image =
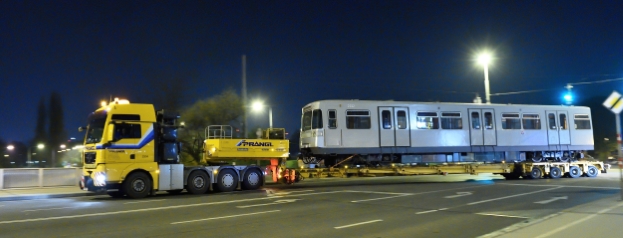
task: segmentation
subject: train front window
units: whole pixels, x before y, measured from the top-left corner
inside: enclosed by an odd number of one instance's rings
[[[302,131],[306,131],[311,129],[312,121],[312,111],[310,110],[303,112],[301,123],[301,127]]]
[[[88,118],[87,132],[85,133],[86,143],[97,143],[101,142],[104,130],[107,115],[106,111],[99,111],[91,114]]]

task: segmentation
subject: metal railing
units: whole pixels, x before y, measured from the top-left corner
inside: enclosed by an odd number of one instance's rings
[[[81,175],[81,168],[21,168],[19,169],[0,169],[0,189],[27,188],[54,187],[52,186],[70,186],[74,185],[77,186]]]

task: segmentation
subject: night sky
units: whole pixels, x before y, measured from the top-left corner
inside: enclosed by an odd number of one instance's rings
[[[301,108],[309,102],[326,99],[363,99],[458,102],[471,102],[477,92],[484,99],[483,69],[474,62],[475,53],[483,49],[493,50],[495,59],[489,70],[491,93],[542,90],[538,92],[505,96],[492,96],[492,103],[560,104],[566,83],[589,82],[623,77],[623,1],[302,1],[9,1],[0,1],[0,138],[6,141],[29,141],[34,135],[38,102],[43,97],[47,102],[53,90],[59,92],[63,101],[65,126],[69,136],[81,137],[76,128],[85,124],[87,115],[98,107],[100,101],[111,96],[126,98],[133,102],[151,103],[162,88],[182,89],[186,105],[216,95],[229,88],[241,91],[241,56],[247,55],[247,91],[250,99],[262,99],[273,107],[273,126],[284,127],[291,134],[299,129]],[[575,100],[580,101],[593,97],[607,97],[613,89],[623,93],[623,80],[610,83],[579,85],[574,88]],[[268,114],[259,115],[249,114],[249,124],[268,127]]]

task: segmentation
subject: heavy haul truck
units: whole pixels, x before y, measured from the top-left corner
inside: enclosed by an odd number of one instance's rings
[[[86,131],[82,155],[84,164],[80,185],[82,189],[95,192],[105,192],[114,197],[142,198],[159,191],[167,191],[171,193],[179,193],[184,189],[193,194],[204,194],[211,188],[220,191],[233,191],[239,187],[244,190],[258,189],[264,183],[264,172],[258,165],[236,165],[226,164],[214,166],[185,166],[180,163],[180,155],[181,145],[177,137],[177,130],[183,126],[178,123],[179,115],[162,110],[156,111],[152,104],[137,104],[124,100],[116,100],[104,105],[89,116]],[[205,139],[203,146],[205,159],[245,159],[249,160],[283,158],[287,158],[289,149],[288,141],[283,139],[284,129],[267,130],[263,139],[233,139],[230,126],[208,126],[205,131]]]
[[[138,104],[116,99],[98,109],[89,116],[87,126],[79,129],[86,130],[82,155],[83,163],[83,175],[80,182],[81,189],[96,192],[104,192],[114,197],[144,198],[160,190],[178,194],[185,189],[191,194],[204,194],[211,188],[216,191],[251,190],[260,188],[264,184],[265,178],[264,171],[257,165],[244,165],[224,164],[209,166],[185,166],[179,162],[181,145],[177,138],[177,129],[184,127],[178,123],[179,115],[161,110],[156,111],[152,104]],[[204,160],[209,161],[219,160],[223,161],[244,160],[248,161],[271,160],[270,169],[273,181],[288,184],[298,182],[306,178],[331,177],[448,174],[469,174],[490,173],[499,174],[508,179],[549,177],[559,178],[565,175],[572,178],[582,176],[593,177],[606,172],[609,166],[597,161],[549,162],[480,163],[421,164],[409,165],[401,164],[379,167],[360,167],[350,166],[346,163],[352,156],[328,168],[311,168],[286,161],[289,155],[289,141],[285,139],[285,131],[281,129],[270,129],[263,131],[261,139],[233,139],[231,126],[206,126],[203,144]]]

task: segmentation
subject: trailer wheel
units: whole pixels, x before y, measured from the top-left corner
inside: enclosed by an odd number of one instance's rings
[[[582,174],[580,168],[577,166],[570,166],[569,169],[568,176],[571,178],[577,178],[581,176]]]
[[[245,172],[241,186],[243,190],[254,190],[258,189],[261,185],[262,179],[263,178],[262,174],[259,170],[255,169],[250,169]]]
[[[587,177],[596,177],[598,175],[598,171],[596,167],[592,166],[588,166],[586,174]]]
[[[525,176],[524,177],[524,178],[531,179],[537,179],[542,177],[542,173],[540,169],[537,167],[533,167],[531,171]]]
[[[217,178],[216,188],[220,191],[223,192],[228,192],[233,191],[237,188],[238,184],[238,177],[236,173],[230,169],[226,169],[220,171]]]
[[[129,176],[124,182],[122,186],[124,191],[128,196],[128,197],[137,199],[138,198],[142,198],[146,197],[151,193],[152,187],[151,181],[149,177],[143,172],[135,172]]]
[[[556,179],[561,177],[562,176],[562,172],[561,172],[560,168],[556,167],[551,167],[550,170],[549,177],[553,179]]]
[[[206,193],[209,188],[209,179],[207,173],[203,171],[199,170],[194,170],[196,171],[191,172],[187,180],[187,186],[186,188],[189,193],[194,194],[202,194]]]

